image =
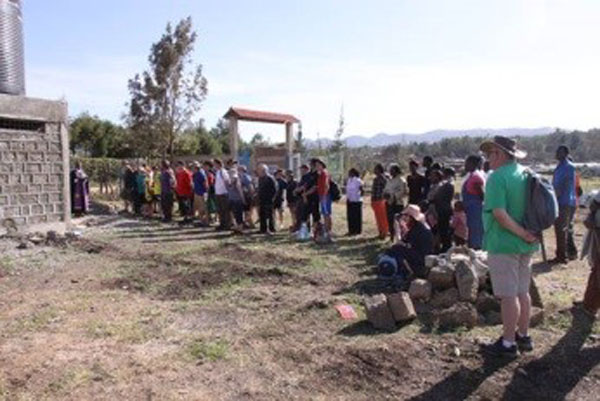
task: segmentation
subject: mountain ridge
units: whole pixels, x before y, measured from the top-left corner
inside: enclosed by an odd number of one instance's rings
[[[415,142],[421,142],[432,143],[447,138],[464,137],[462,136],[475,137],[483,137],[499,135],[512,137],[517,136],[529,136],[546,135],[555,131],[555,128],[547,127],[541,127],[537,128],[512,128],[490,129],[480,128],[460,130],[448,130],[442,129],[434,130],[419,134],[403,133],[398,134],[378,133],[372,136],[352,135],[342,139],[348,147],[360,147],[364,146],[375,147],[387,146],[395,144],[407,144]],[[318,140],[306,139],[306,145],[313,148],[319,146],[326,147],[333,143],[333,140],[329,138],[323,138]]]

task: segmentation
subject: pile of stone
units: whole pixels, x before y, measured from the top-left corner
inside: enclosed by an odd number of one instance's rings
[[[398,320],[393,313],[396,306],[389,300],[393,298],[402,300],[404,310],[414,310],[421,320],[429,325],[445,328],[464,326],[471,328],[477,325],[496,325],[501,323],[500,304],[492,293],[487,262],[487,253],[462,247],[451,248],[446,254],[427,256],[425,262],[429,272],[427,279],[416,279],[411,282],[408,292],[368,297],[365,302],[367,318],[375,328],[389,330]],[[532,298],[534,306],[532,313],[532,327],[543,321],[543,308],[534,282],[532,280]],[[383,297],[387,299],[387,303],[383,303]]]

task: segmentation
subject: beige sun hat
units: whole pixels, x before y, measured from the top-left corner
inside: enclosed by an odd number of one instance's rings
[[[523,159],[528,155],[525,151],[518,149],[516,141],[510,138],[502,136],[495,136],[493,141],[486,141],[481,144],[480,149],[483,153],[488,153],[495,147],[500,149],[517,159]]]
[[[425,216],[421,211],[420,207],[416,205],[410,204],[403,210],[401,214],[410,216],[419,222],[424,222],[425,220]]]

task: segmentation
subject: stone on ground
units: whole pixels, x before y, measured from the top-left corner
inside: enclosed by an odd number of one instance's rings
[[[384,294],[377,294],[377,295],[366,297],[364,302],[368,321],[372,324],[374,328],[384,330],[393,330],[395,327],[395,319],[388,305],[387,299]]]
[[[498,299],[491,294],[483,291],[478,294],[475,304],[477,309],[479,313],[485,314],[490,311],[494,311],[499,312],[500,310],[500,304]]]
[[[531,280],[530,289],[530,294],[532,305],[533,306],[543,309],[544,308],[540,293],[536,284],[534,277],[532,276]]]
[[[476,272],[469,259],[458,261],[455,266],[455,275],[457,286],[459,293],[459,299],[463,301],[474,302],[476,301],[479,285],[479,281]]]
[[[531,327],[535,327],[543,323],[544,321],[544,310],[541,308],[533,306],[531,312],[530,325]]]
[[[478,314],[474,306],[469,303],[461,302],[463,303],[458,303],[451,307],[437,312],[436,313],[438,324],[441,328],[452,328],[461,326],[465,326],[469,328],[472,328],[476,326],[478,322]]]
[[[450,261],[452,264],[456,264],[460,262],[463,262],[470,263],[471,260],[467,253],[465,253],[454,251],[454,253],[450,254]],[[459,250],[463,248],[455,248]]]
[[[501,315],[499,311],[491,310],[484,314],[485,318],[485,322],[487,325],[491,325],[493,326],[498,325],[502,323]]]
[[[489,274],[489,269],[487,265],[479,259],[475,258],[476,259],[472,259],[472,263],[475,270],[476,271],[479,282],[479,286],[482,287],[486,284]]]
[[[430,269],[438,265],[438,259],[437,255],[428,255],[426,256],[425,257],[425,267]]]
[[[454,272],[453,266],[449,265],[442,266],[438,265],[430,270],[428,277],[428,279],[431,283],[434,289],[446,289],[454,287],[455,283]]]
[[[457,303],[459,295],[457,288],[451,288],[444,291],[436,293],[433,297],[430,303],[432,307],[437,308],[448,308]]]
[[[410,297],[407,292],[401,292],[399,293],[388,294],[387,297],[388,305],[396,322],[400,322],[410,320],[416,318],[416,312]]]
[[[429,281],[422,279],[415,279],[411,284],[409,290],[409,294],[412,300],[418,300],[427,302],[431,299],[432,291],[432,285]]]

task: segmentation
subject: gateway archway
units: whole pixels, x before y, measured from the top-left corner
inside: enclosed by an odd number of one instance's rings
[[[229,138],[231,155],[235,158],[238,156],[239,144],[238,121],[245,121],[278,124],[283,124],[285,127],[287,160],[286,159],[287,169],[293,169],[294,139],[294,124],[299,124],[300,120],[293,115],[263,111],[252,110],[235,107],[231,107],[223,117],[228,120],[230,136]]]

